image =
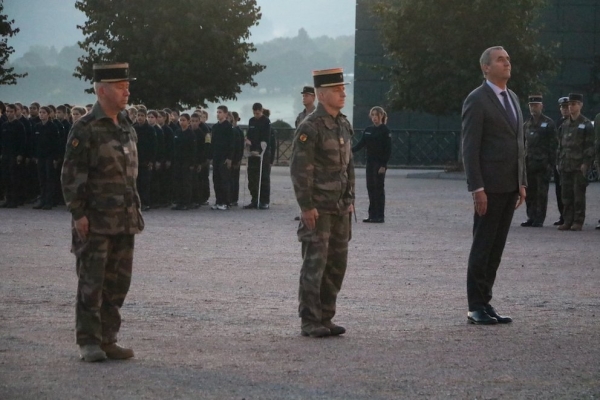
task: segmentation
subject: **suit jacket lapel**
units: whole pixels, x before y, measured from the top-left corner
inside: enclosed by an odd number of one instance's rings
[[[510,127],[511,131],[516,134],[517,133],[510,122],[510,120],[507,111],[492,88],[484,81],[483,85],[485,88],[487,94],[490,99],[498,109],[501,114],[505,117],[506,125]],[[513,98],[513,93],[507,89],[514,106],[515,110],[517,109],[516,103]],[[517,122],[517,130],[520,123],[521,125],[523,121],[519,121],[518,111],[516,116]]]

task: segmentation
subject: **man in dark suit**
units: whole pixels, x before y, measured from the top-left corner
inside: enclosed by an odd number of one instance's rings
[[[480,59],[480,64],[485,80],[482,85],[469,94],[464,102],[462,114],[463,160],[467,178],[468,190],[472,193],[475,209],[473,231],[473,241],[468,262],[467,285],[468,307],[468,322],[476,324],[512,323],[512,318],[499,315],[490,304],[493,286],[515,209],[519,207],[525,199],[526,178],[523,127],[523,119],[517,95],[505,87],[511,75],[511,66],[509,54],[500,45],[485,50]]]

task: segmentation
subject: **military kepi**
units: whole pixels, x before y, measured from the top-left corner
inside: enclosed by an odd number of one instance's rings
[[[330,87],[350,84],[348,83],[344,83],[343,72],[343,68],[336,68],[332,69],[318,70],[313,71],[313,79],[315,88],[326,87]]]
[[[111,64],[93,64],[93,81],[96,82],[110,83],[124,81],[133,81],[136,79],[129,77],[129,63],[115,63]]]
[[[529,99],[529,104],[543,103],[543,96],[541,95],[530,95],[528,99]]]
[[[302,91],[301,94],[310,94],[315,95],[315,91],[314,87],[310,86],[304,86]]]
[[[570,93],[569,96],[569,101],[576,101],[583,102],[583,96],[582,94],[574,93]]]

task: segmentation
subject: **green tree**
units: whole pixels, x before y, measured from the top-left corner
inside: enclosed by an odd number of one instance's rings
[[[543,78],[553,72],[556,67],[551,48],[546,48],[538,43],[539,25],[535,19],[546,0],[506,0],[492,3],[488,0],[378,0],[371,9],[381,23],[380,35],[386,52],[386,65],[379,67],[387,72],[391,85],[388,95],[391,108],[426,112],[438,115],[446,115],[460,112],[463,100],[483,79],[479,64],[479,57],[486,48],[499,45],[506,49],[512,60],[512,78],[508,85],[524,99],[530,92],[544,92]]]
[[[14,67],[8,67],[8,58],[14,51],[13,47],[8,45],[8,38],[12,37],[18,33],[21,29],[12,27],[14,20],[8,20],[7,15],[3,14],[4,5],[2,0],[0,0],[0,85],[12,85],[16,84],[16,79],[27,76],[27,73],[21,73],[21,74],[14,72]]]
[[[138,79],[131,84],[132,101],[143,103],[150,107],[174,106],[184,108],[192,107],[218,101],[236,99],[242,85],[257,86],[252,77],[264,69],[263,65],[249,61],[249,53],[255,51],[254,45],[248,42],[250,27],[258,23],[261,16],[256,0],[170,0],[166,1],[146,0],[78,0],[74,6],[86,14],[88,21],[80,27],[86,39],[78,44],[87,54],[79,59],[80,64],[76,69],[75,76],[88,80],[92,79],[92,65],[97,62],[129,62],[131,74]]]

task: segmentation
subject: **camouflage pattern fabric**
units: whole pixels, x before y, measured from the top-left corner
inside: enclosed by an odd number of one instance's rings
[[[138,163],[135,131],[123,116],[119,114],[119,126],[116,126],[110,118],[106,116],[97,102],[91,112],[75,123],[68,136],[66,150],[61,179],[64,199],[75,221],[86,215],[89,221],[90,232],[109,235],[120,234],[134,234],[143,231],[144,222],[140,212],[140,200],[136,185]]]
[[[297,201],[302,211],[306,211],[316,208],[319,213],[342,214],[348,213],[348,207],[353,204],[355,180],[354,166],[351,148],[351,140],[353,131],[347,119],[343,114],[339,114],[335,119],[325,111],[323,106],[319,104],[316,110],[305,119],[296,130],[293,144],[290,168],[291,176]]]
[[[145,226],[140,210],[140,200],[136,185],[138,171],[137,138],[134,130],[121,113],[118,117],[118,127],[105,113],[97,102],[90,113],[77,121],[69,133],[61,179],[64,198],[72,216],[72,251],[76,257],[78,284],[76,312],[76,339],[78,345],[106,343],[114,343],[121,323],[119,312],[128,291],[131,280],[134,234],[141,232]],[[74,221],[86,216],[89,222],[89,232],[84,241],[74,228]]]
[[[82,242],[74,231],[73,233],[73,250],[77,257],[76,268],[78,279],[76,314],[76,341],[77,345],[98,344],[102,343],[109,344],[117,342],[117,336],[121,323],[120,309],[123,304],[131,282],[134,241],[134,235],[105,235],[91,234]]]
[[[302,254],[303,262],[300,274],[299,293],[299,316],[306,320],[317,322],[331,320],[336,312],[336,299],[342,285],[347,265],[348,246],[351,215],[343,215],[323,214],[318,217],[315,230],[310,230],[301,223],[297,233],[302,245]]]
[[[527,180],[528,184],[526,202],[528,219],[533,220],[534,223],[539,223],[543,224],[546,216],[550,177],[556,163],[556,154],[558,143],[557,133],[555,125],[553,121],[545,115],[541,115],[537,122],[532,116],[524,124],[524,132],[526,143],[526,162]]]
[[[300,275],[299,294],[299,316],[305,320],[317,322],[333,318],[336,308],[336,299],[341,287],[347,264],[348,242],[351,237],[349,206],[353,204],[355,179],[351,148],[352,128],[344,115],[340,114],[334,119],[320,103],[316,110],[305,119],[297,128],[293,144],[290,171],[296,197],[302,211],[316,209],[319,214],[315,229],[309,230],[301,220],[297,235],[302,244],[302,252],[303,262]]]
[[[589,168],[593,161],[595,152],[594,145],[594,129],[589,119],[581,115],[575,120],[568,119],[562,124],[560,136],[561,138],[558,151],[559,157],[559,169],[561,174],[561,178],[563,209],[563,218],[566,225],[579,224],[583,224],[585,219],[586,197],[586,189],[588,184],[586,176],[581,170],[581,165],[585,164]]]
[[[567,172],[580,171],[581,165],[584,164],[590,166],[594,159],[595,152],[594,145],[594,129],[589,119],[582,115],[575,120],[568,119],[562,123],[560,136],[561,138],[558,151],[559,167],[560,172]]]

